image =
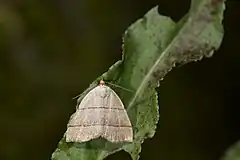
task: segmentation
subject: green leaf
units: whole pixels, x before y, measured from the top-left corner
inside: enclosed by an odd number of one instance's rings
[[[105,73],[94,81],[86,91],[78,98],[78,105],[84,96],[102,79],[118,85],[133,91],[134,92],[128,92],[119,88],[111,87],[116,91],[123,102],[130,118],[133,127],[134,135],[134,141],[131,143],[113,144],[102,139],[93,140],[85,143],[65,143],[65,135],[59,143],[58,147],[52,156],[53,160],[99,160],[103,159],[109,155],[121,150],[128,152],[134,160],[139,159],[139,154],[141,151],[141,145],[145,138],[153,138],[159,118],[159,109],[157,95],[155,88],[159,86],[159,81],[174,67],[176,63],[183,64],[202,59],[204,56],[211,57],[214,50],[218,49],[221,43],[223,36],[223,28],[222,23],[224,7],[224,1],[218,0],[192,0],[192,4],[189,13],[182,18],[177,24],[169,18],[158,13],[158,7],[152,9],[143,17],[130,26],[125,33],[123,39],[124,43],[123,48],[123,60],[116,63]]]
[[[224,157],[221,158],[221,160],[240,160],[240,141],[238,141],[238,142],[229,148],[226,152],[224,156]]]

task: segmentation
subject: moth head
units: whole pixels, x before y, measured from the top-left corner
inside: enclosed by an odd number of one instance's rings
[[[105,83],[102,79],[99,83],[99,85],[103,86],[104,84],[105,86]]]

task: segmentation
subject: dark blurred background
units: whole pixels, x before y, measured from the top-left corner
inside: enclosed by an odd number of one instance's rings
[[[154,6],[159,5],[159,13],[170,16],[173,20],[178,21],[183,15],[187,13],[190,5],[190,0],[74,0],[0,0],[0,124],[1,128],[0,135],[1,140],[0,147],[0,160],[48,160],[65,132],[67,123],[70,116],[75,110],[76,101],[71,98],[85,90],[93,80],[104,72],[114,63],[121,58],[121,37],[127,27],[143,15]],[[222,45],[212,58],[189,64],[173,69],[163,80],[159,89],[161,117],[155,137],[146,140],[142,147],[141,160],[217,160],[231,144],[240,139],[239,110],[240,99],[239,92],[240,86],[239,82],[240,56],[239,30],[240,26],[240,2],[228,0],[224,21],[225,35]],[[130,156],[123,151],[107,157],[108,160],[130,160]]]

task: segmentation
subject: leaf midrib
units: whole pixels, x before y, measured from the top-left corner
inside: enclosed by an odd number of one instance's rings
[[[147,75],[146,75],[141,83],[138,88],[133,97],[129,103],[127,108],[127,112],[132,108],[139,94],[141,93],[145,86],[152,74],[155,70],[160,61],[162,61],[163,60],[165,55],[169,52],[171,48],[179,38],[183,31],[185,30],[186,26],[188,26],[189,23],[188,22],[192,19],[189,19],[193,16],[189,16],[187,20],[183,26],[177,33],[177,34],[162,53],[162,55],[161,53],[157,60],[154,64],[150,69]],[[174,26],[176,27],[178,26]],[[178,28],[174,28],[176,29]]]

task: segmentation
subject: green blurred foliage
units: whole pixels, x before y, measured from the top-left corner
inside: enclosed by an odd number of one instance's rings
[[[220,159],[223,160],[239,160],[240,158],[240,141],[237,142],[230,147],[229,148],[226,152],[225,155]]]
[[[49,159],[66,129],[66,125],[70,116],[75,110],[76,101],[70,99],[80,93],[97,77],[107,70],[113,63],[121,58],[121,38],[124,31],[130,24],[143,15],[151,8],[158,4],[160,13],[171,16],[174,20],[178,20],[189,10],[190,0],[179,0],[150,0],[146,1],[129,0],[115,1],[105,0],[101,1],[97,0],[62,0],[58,1],[34,0],[19,1],[15,0],[0,0],[0,116],[1,135],[0,160],[42,160]],[[220,50],[216,52],[212,58],[173,69],[165,78],[160,87],[160,108],[161,116],[158,128],[154,139],[146,140],[143,146],[144,150],[140,154],[142,160],[155,159],[172,160],[176,159],[183,160],[217,160],[229,146],[239,139],[240,131],[238,113],[240,112],[239,105],[239,54],[240,46],[238,41],[240,22],[239,2],[228,0],[224,21],[226,34]],[[120,152],[106,159],[131,159],[126,153]]]

